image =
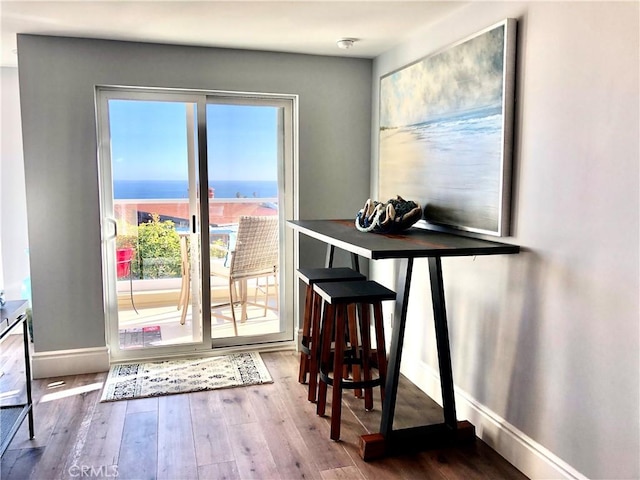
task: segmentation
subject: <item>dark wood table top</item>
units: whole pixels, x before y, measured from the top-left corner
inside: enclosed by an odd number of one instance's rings
[[[354,219],[346,220],[288,220],[288,224],[297,231],[342,249],[370,259],[410,258],[510,254],[520,253],[520,246],[435,231],[414,227],[397,234],[387,234],[362,232],[356,229]]]

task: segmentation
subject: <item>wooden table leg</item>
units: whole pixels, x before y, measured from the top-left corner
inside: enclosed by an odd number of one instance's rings
[[[403,345],[406,322],[407,307],[410,289],[413,264],[413,258],[404,258],[399,260],[399,269],[397,285],[397,295],[396,300],[394,322],[392,326],[392,335],[389,353],[389,360],[387,370],[387,376],[385,386],[385,401],[383,405],[380,429],[380,433],[385,437],[389,436],[393,427],[393,422],[400,371],[400,364]]]
[[[325,261],[325,267],[330,268],[334,267],[333,266],[334,257],[335,253],[335,246],[327,243],[327,247]]]
[[[439,257],[429,258],[431,291],[443,402],[444,422],[432,425],[393,430],[393,422],[400,371],[400,365],[406,321],[407,308],[413,264],[413,259],[399,259],[400,265],[398,276],[395,314],[393,326],[384,402],[381,421],[380,432],[361,436],[359,444],[359,455],[366,461],[385,456],[472,442],[475,441],[475,427],[467,421],[458,421],[456,415],[452,369],[441,262]]]
[[[454,387],[449,340],[442,272],[441,260],[438,256],[434,258],[429,258],[429,265],[431,289],[438,358],[443,405],[445,424],[455,431],[457,424],[455,404]]]

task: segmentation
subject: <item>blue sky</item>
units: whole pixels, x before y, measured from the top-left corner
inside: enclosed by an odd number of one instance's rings
[[[187,180],[187,154],[186,105],[179,102],[161,102],[118,100],[110,100],[109,107],[111,138],[112,170],[113,180]],[[277,107],[265,107],[209,104],[206,109],[209,176],[210,180],[277,180]]]

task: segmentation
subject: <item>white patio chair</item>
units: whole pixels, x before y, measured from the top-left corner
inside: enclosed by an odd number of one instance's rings
[[[235,307],[238,303],[241,308],[241,322],[245,322],[247,318],[247,305],[257,305],[262,307],[269,308],[268,303],[269,289],[265,289],[264,304],[257,303],[257,299],[251,302],[247,300],[247,280],[256,279],[256,288],[259,288],[257,279],[266,279],[268,284],[270,277],[274,277],[274,289],[276,300],[278,296],[278,288],[277,275],[279,266],[278,249],[278,216],[240,216],[237,237],[235,248],[231,253],[231,259],[228,267],[218,264],[212,264],[210,275],[225,278],[228,282],[229,302],[213,306],[214,311],[229,304],[231,312],[231,318],[219,312],[212,311],[213,316],[233,321],[234,333],[238,336],[237,322]],[[237,289],[239,285],[239,295]]]

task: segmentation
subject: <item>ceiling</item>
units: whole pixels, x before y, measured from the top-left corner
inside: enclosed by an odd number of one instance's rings
[[[152,1],[107,0],[103,1],[80,0],[62,1],[0,0],[1,66],[17,66],[16,34],[21,33],[123,40],[170,44],[205,46],[368,58],[376,57],[470,2],[446,1],[317,1],[301,0],[279,1]],[[350,50],[338,49],[336,41],[345,37],[358,39]]]

